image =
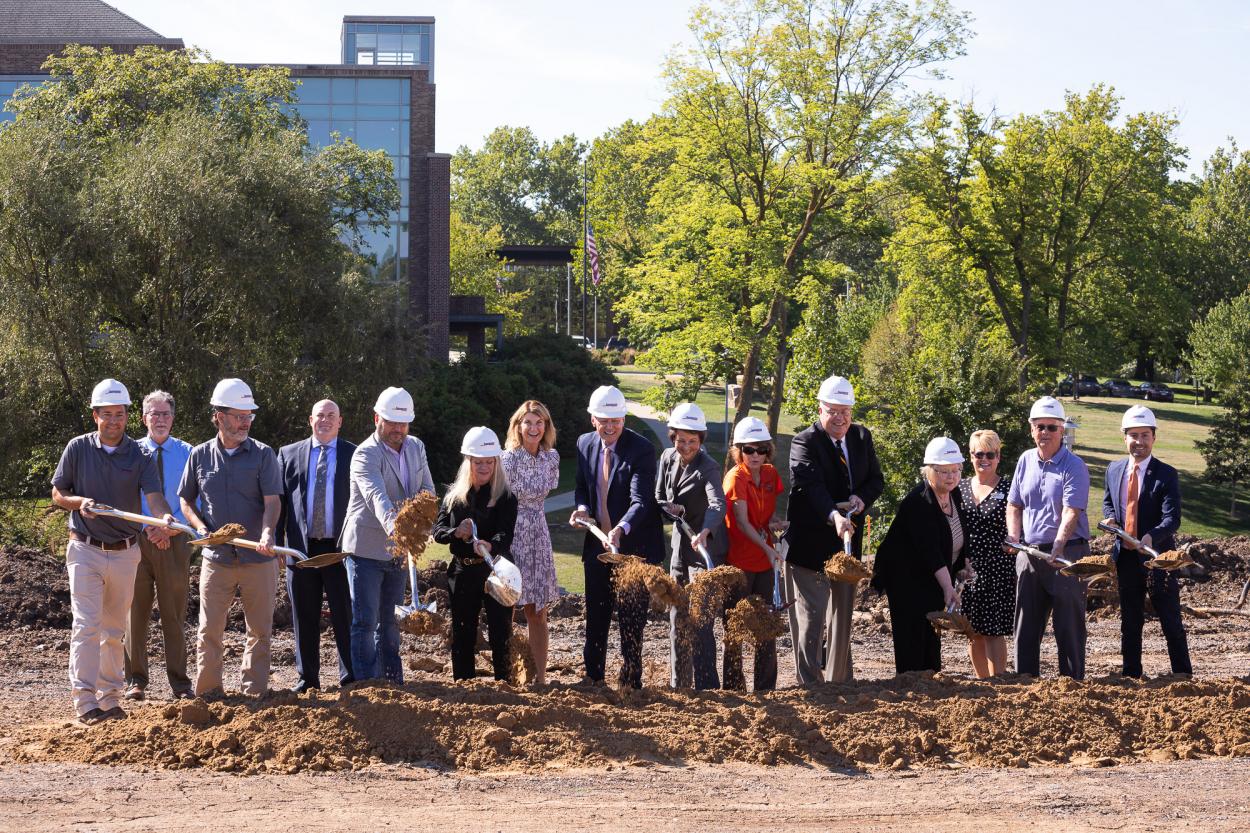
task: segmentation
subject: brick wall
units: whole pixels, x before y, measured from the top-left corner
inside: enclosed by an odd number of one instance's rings
[[[42,65],[49,56],[61,53],[67,44],[60,42],[43,42],[39,43],[0,43],[0,74],[41,74]],[[184,46],[181,40],[172,39],[158,42],[113,42],[94,44],[88,44],[100,48],[107,47],[118,53],[131,54],[141,45],[156,45],[171,49],[179,49]]]

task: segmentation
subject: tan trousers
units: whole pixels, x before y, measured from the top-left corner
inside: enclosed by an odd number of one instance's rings
[[[141,557],[135,576],[134,594],[125,639],[125,674],[127,684],[145,688],[149,685],[149,668],[147,645],[153,602],[157,603],[163,639],[166,673],[173,692],[190,691],[192,686],[187,671],[187,649],[183,626],[186,618],[192,548],[186,535],[175,535],[170,540],[170,547],[162,551],[144,537],[140,538]]]
[[[204,561],[201,568],[200,593],[200,616],[197,637],[197,657],[198,669],[194,692],[197,696],[223,689],[223,640],[228,612],[237,589],[242,601],[246,630],[246,642],[241,664],[243,694],[257,696],[268,691],[271,639],[279,566],[277,558],[261,563],[227,563]]]
[[[119,705],[123,687],[124,653],[122,642],[134,587],[134,574],[141,555],[138,546],[116,551],[102,550],[85,543],[72,540],[67,544],[66,559],[69,578],[73,619],[69,655],[69,677],[76,714],[80,716],[96,708],[107,710]]]
[[[850,643],[852,615],[856,585],[845,582],[831,582],[822,571],[815,571],[786,562],[783,569],[786,600],[795,602],[789,609],[790,626],[795,655],[797,680],[801,685],[821,680],[828,682],[848,682],[854,680]]]

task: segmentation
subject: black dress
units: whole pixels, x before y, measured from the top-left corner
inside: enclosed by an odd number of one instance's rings
[[[971,478],[964,479],[959,486],[966,538],[965,550],[977,575],[975,582],[962,593],[962,609],[977,633],[988,636],[1005,636],[1013,634],[1017,579],[1014,554],[1004,553],[1002,545],[1007,536],[1006,519],[1007,496],[1011,485],[1011,476],[1002,476],[995,488],[978,505],[974,499]]]

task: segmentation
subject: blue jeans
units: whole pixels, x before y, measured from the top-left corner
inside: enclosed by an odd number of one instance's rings
[[[360,557],[353,555],[346,560],[351,596],[352,619],[351,630],[351,655],[353,676],[357,680],[384,678],[403,683],[403,674],[400,656],[400,634],[394,615],[394,607],[403,603],[407,571],[390,559],[380,560]]]

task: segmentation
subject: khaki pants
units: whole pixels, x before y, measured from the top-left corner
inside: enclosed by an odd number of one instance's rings
[[[69,578],[73,620],[70,644],[69,677],[76,714],[80,716],[96,708],[107,710],[119,705],[123,687],[124,651],[122,642],[134,587],[134,574],[141,555],[137,545],[124,550],[102,550],[82,542],[72,540],[67,545],[66,560]]]
[[[147,644],[153,601],[157,603],[163,639],[166,673],[173,692],[190,691],[192,686],[187,671],[187,649],[183,626],[186,618],[192,548],[186,535],[175,535],[170,540],[170,547],[162,551],[144,537],[139,538],[141,556],[135,576],[134,592],[125,639],[125,672],[127,684],[145,688],[149,685],[149,668]]]
[[[197,637],[197,655],[198,669],[194,692],[197,696],[223,689],[223,638],[229,609],[237,588],[242,601],[246,630],[246,644],[241,663],[242,688],[243,694],[258,696],[268,691],[270,664],[270,648],[279,566],[277,558],[261,563],[227,563],[204,561],[201,568],[200,593],[200,616]]]
[[[831,582],[822,571],[812,570],[786,562],[783,573],[786,600],[795,602],[789,609],[790,627],[795,654],[797,679],[800,685],[822,680],[828,682],[848,682],[854,680],[850,644],[851,622],[857,585],[845,582]]]

